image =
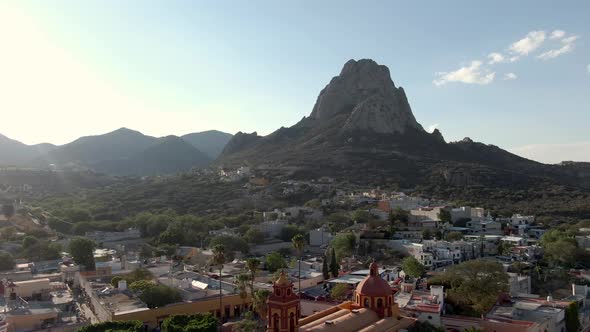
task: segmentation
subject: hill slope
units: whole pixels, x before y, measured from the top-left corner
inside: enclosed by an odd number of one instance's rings
[[[346,63],[338,76],[334,77],[320,93],[310,115],[291,127],[281,128],[267,136],[262,137],[255,134],[237,133],[227,145],[217,162],[225,166],[235,166],[246,164],[259,167],[269,173],[306,177],[327,175],[363,184],[385,184],[396,183],[403,187],[412,187],[437,183],[465,186],[480,185],[505,188],[527,188],[542,180],[557,184],[579,185],[578,178],[556,165],[544,165],[512,154],[495,146],[474,142],[467,138],[460,142],[446,143],[440,132],[427,133],[415,119],[403,88],[395,86],[386,67],[365,59],[360,61],[351,60]]]
[[[231,139],[233,135],[219,131],[215,130],[206,131],[188,134],[181,136],[182,140],[183,139],[192,145],[197,149],[203,152],[208,155],[212,159],[216,159],[221,153],[226,145]]]

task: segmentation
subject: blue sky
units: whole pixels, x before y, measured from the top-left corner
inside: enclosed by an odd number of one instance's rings
[[[0,63],[0,109],[10,121],[0,121],[0,133],[27,143],[65,143],[83,135],[104,133],[123,126],[157,136],[216,129],[233,133],[240,131],[268,134],[281,126],[290,126],[310,113],[318,93],[349,59],[371,58],[389,67],[394,82],[405,89],[417,120],[426,128],[437,126],[448,141],[466,137],[493,144],[541,161],[554,162],[564,159],[590,160],[590,26],[587,22],[590,2],[508,1],[483,2],[465,1],[360,2],[356,1],[171,1],[14,1],[0,2],[0,37],[4,42]]]

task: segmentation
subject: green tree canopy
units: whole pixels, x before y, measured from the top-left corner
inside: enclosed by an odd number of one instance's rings
[[[406,211],[398,207],[398,208],[393,209],[390,214],[390,221],[393,223],[399,222],[402,223],[407,223],[409,219],[409,213]]]
[[[7,252],[3,251],[0,251],[0,271],[6,271],[14,269],[15,265],[15,261],[13,256]]]
[[[289,224],[283,227],[280,232],[279,237],[282,241],[289,242],[290,242],[293,237],[298,234],[304,234],[305,232],[300,228],[295,225]]]
[[[336,259],[340,260],[345,257],[349,256],[353,254],[356,247],[356,236],[350,232],[345,234],[339,234],[333,239],[331,243],[331,247],[335,250]]]
[[[152,288],[153,287],[155,287],[155,283],[151,281],[147,280],[139,280],[131,283],[129,287],[132,290],[136,292],[143,292]]]
[[[416,277],[414,278],[420,277],[424,274],[426,270],[424,266],[417,259],[412,256],[407,256],[409,257],[404,258],[402,262],[402,268],[405,274],[409,275],[411,277]]]
[[[162,332],[216,332],[218,323],[216,318],[210,313],[205,314],[201,313],[190,315],[174,315],[165,319],[162,325]]]
[[[331,248],[330,260],[330,264],[329,269],[331,273],[333,278],[337,278],[339,276],[339,272],[340,266],[339,266],[336,254],[334,247]]]
[[[96,245],[93,241],[86,238],[80,237],[75,237],[70,241],[69,248],[70,253],[77,264],[84,266],[86,270],[91,271],[95,270],[94,251]]]
[[[369,211],[363,209],[359,209],[354,212],[353,217],[352,219],[357,222],[360,223],[367,223],[375,218],[369,213]]]
[[[343,301],[348,295],[349,289],[347,284],[339,283],[338,282],[330,291],[330,297],[335,300],[339,301]]]
[[[233,252],[237,251],[238,252],[246,253],[250,250],[248,244],[243,238],[235,236],[229,235],[218,235],[211,239],[210,243],[210,247],[214,247],[217,245],[223,245],[226,254],[228,259],[232,257]]]
[[[352,225],[353,221],[347,213],[341,212],[336,212],[331,214],[330,214],[327,219],[328,221],[328,225],[331,231],[336,232],[342,231],[344,229]]]
[[[491,308],[496,301],[499,294],[508,291],[508,276],[500,263],[493,261],[481,259],[464,262],[451,267],[445,272],[431,280],[431,284],[444,284],[448,289],[449,298],[453,303],[470,307],[475,313],[480,314],[485,312]]]
[[[448,233],[447,233],[445,237],[447,241],[453,242],[454,241],[458,241],[462,240],[464,236],[463,235],[461,232],[456,231],[452,231]]]
[[[131,320],[129,321],[111,321],[94,324],[80,328],[76,332],[140,332],[144,331],[143,322],[136,320]]]
[[[288,267],[287,266],[286,262],[284,259],[279,253],[275,251],[268,254],[265,258],[266,268],[267,268],[269,272],[273,273],[280,269]]]
[[[148,288],[143,291],[139,297],[149,308],[155,308],[178,302],[182,300],[180,293],[176,289],[163,285],[155,285],[154,287]]]
[[[438,216],[440,221],[443,223],[452,223],[452,219],[450,211],[449,211],[445,209],[441,210]]]
[[[265,239],[265,233],[255,227],[251,227],[253,228],[248,229],[244,235],[244,241],[245,239],[248,243],[255,244],[261,244]]]

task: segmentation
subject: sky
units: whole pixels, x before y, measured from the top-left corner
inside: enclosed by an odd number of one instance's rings
[[[439,129],[448,142],[465,138],[496,145],[535,160],[552,163],[567,160],[590,161],[590,25],[587,21],[590,5],[589,1],[449,1],[242,1],[133,1],[0,0],[0,133],[28,144],[47,142],[61,145],[82,136],[102,134],[124,126],[153,136],[178,135],[212,129],[233,133],[240,131],[268,134],[282,126],[290,126],[309,114],[320,91],[349,59],[370,58],[389,67],[395,85],[404,87],[417,120],[428,130]]]

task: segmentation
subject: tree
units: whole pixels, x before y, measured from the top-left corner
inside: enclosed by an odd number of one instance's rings
[[[300,298],[301,296],[301,262],[304,248],[306,243],[305,239],[301,234],[297,234],[291,239],[293,248],[297,251],[298,255],[298,292]]]
[[[10,254],[4,251],[0,251],[0,271],[6,271],[11,270],[15,267],[15,262],[14,257]]]
[[[254,244],[260,244],[260,243],[264,242],[265,237],[265,233],[258,229],[253,227],[248,230],[244,235],[244,239],[249,243]]]
[[[463,234],[460,232],[456,231],[452,231],[446,234],[446,240],[451,242],[455,241],[459,241],[463,239]]]
[[[367,223],[372,220],[374,219],[372,215],[367,210],[359,209],[360,210],[356,210],[353,215],[353,220],[357,222],[358,223]]]
[[[91,271],[95,270],[95,263],[93,254],[95,247],[95,243],[87,238],[80,237],[76,237],[71,240],[69,247],[69,250],[75,262],[80,265],[85,267],[86,271]]]
[[[39,242],[39,241],[36,237],[27,235],[23,238],[22,243],[23,248],[28,248],[38,244]]]
[[[444,332],[444,328],[436,326],[427,321],[421,322],[423,321],[416,321],[412,326],[408,328],[408,332]]]
[[[572,332],[579,331],[580,327],[579,312],[579,308],[578,303],[574,301],[569,304],[566,309],[565,312],[566,328],[568,332]]]
[[[322,271],[324,280],[328,280],[330,277],[330,271],[328,265],[328,263],[326,255],[324,255],[323,258],[322,267]]]
[[[434,235],[437,241],[438,240],[442,240],[443,238],[442,232],[439,230],[437,230]]]
[[[234,283],[235,283],[239,295],[242,300],[243,307],[245,307],[246,300],[248,296],[248,286],[250,279],[249,275],[245,274],[239,274],[236,278]]]
[[[266,268],[267,268],[269,272],[273,273],[280,269],[288,267],[284,259],[279,253],[275,251],[268,254],[265,258]]]
[[[340,267],[337,261],[336,255],[334,247],[332,247],[331,251],[330,260],[331,258],[330,265],[330,271],[332,275],[333,278],[337,278],[339,275],[339,269]]]
[[[109,321],[90,325],[79,328],[76,332],[140,332],[144,331],[143,322],[136,320],[131,320],[129,321]]]
[[[415,278],[421,277],[425,272],[425,268],[417,259],[412,256],[407,256],[409,257],[404,258],[402,262],[402,268],[405,274]]]
[[[266,317],[268,308],[267,305],[267,300],[271,292],[269,290],[265,289],[260,289],[255,292],[253,296],[252,301],[253,310],[264,320]]]
[[[144,280],[133,281],[129,286],[129,290],[130,289],[135,292],[144,292],[154,287],[155,287],[155,285],[152,281]]]
[[[330,297],[335,300],[340,301],[345,300],[348,295],[348,293],[349,289],[347,284],[339,283],[338,282],[330,291]]]
[[[256,276],[256,274],[260,267],[261,262],[259,259],[255,258],[248,258],[245,265],[250,274],[250,283],[251,281],[250,290],[251,294],[255,293],[254,292],[254,284]]]
[[[218,265],[219,269],[219,316],[220,322],[223,314],[222,297],[222,273],[223,265],[226,261],[226,250],[224,245],[218,244],[212,248],[213,253],[212,262],[214,265]]]
[[[440,211],[438,216],[440,221],[443,223],[452,223],[452,217],[450,211],[444,209]]]
[[[224,248],[224,254],[227,262],[233,260],[233,252],[239,252],[246,253],[250,250],[248,244],[243,238],[235,236],[229,235],[219,235],[211,239],[210,243],[210,247],[214,247],[221,244]]]
[[[501,264],[497,262],[481,259],[464,262],[451,267],[445,272],[440,275],[440,280],[445,280],[441,283],[449,287],[448,293],[450,300],[455,303],[469,306],[472,310],[479,314],[483,313],[490,309],[496,302],[498,294],[508,291],[508,276]],[[438,284],[440,283],[431,279],[431,284]]]
[[[196,313],[198,314],[186,315],[174,315],[166,318],[162,324],[162,332],[215,332],[217,329],[218,322],[212,314],[208,313]]]
[[[337,212],[329,215],[327,219],[328,219],[328,223],[329,227],[332,232],[337,232],[342,230],[352,225],[352,223],[353,223],[351,219],[347,214],[339,212]]]
[[[408,212],[398,207],[394,209],[393,209],[390,214],[390,222],[393,223],[399,222],[400,223],[407,223],[409,219],[409,215]]]
[[[422,238],[425,240],[431,240],[432,238],[432,231],[429,229],[427,228],[422,231]]]
[[[350,233],[344,234],[339,234],[331,241],[331,246],[335,251],[336,258],[339,260],[345,257],[349,256],[353,254],[356,247],[356,238],[354,234]]]
[[[245,315],[244,319],[241,320],[232,326],[232,331],[241,332],[256,332],[260,331],[259,325],[257,321],[255,320],[253,315],[251,312],[247,312]]]
[[[291,241],[291,240],[295,235],[300,234],[304,234],[303,230],[302,230],[298,227],[295,225],[288,224],[283,227],[280,232],[279,237],[281,240],[286,242]]]
[[[576,240],[565,232],[555,229],[544,234],[540,241],[542,247],[544,252],[543,260],[550,266],[562,266],[567,268],[575,266],[577,256],[579,252]]]
[[[14,205],[11,203],[5,203],[7,204],[2,204],[2,212],[7,219],[9,219],[13,216],[15,212]]]
[[[121,277],[122,276],[116,276],[112,278],[110,282],[113,287],[117,288],[118,286],[119,281],[124,280],[126,280]]]
[[[166,305],[178,302],[182,300],[182,298],[178,290],[164,285],[154,285],[153,287],[147,288],[138,296],[150,309],[166,306]]]

